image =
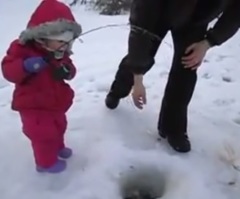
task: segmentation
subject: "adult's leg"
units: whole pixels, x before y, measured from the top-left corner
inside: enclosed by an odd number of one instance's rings
[[[174,56],[172,65],[167,84],[166,86],[161,108],[158,125],[159,132],[164,136],[167,136],[170,145],[176,150],[180,152],[186,152],[190,151],[191,147],[187,134],[187,117],[188,105],[192,97],[196,83],[197,79],[197,74],[196,70],[185,69],[183,64],[181,62],[181,58],[184,56],[186,48],[190,45],[203,39],[207,29],[207,24],[205,25],[197,26],[189,25],[177,30],[172,31],[172,35],[174,44]]]
[[[129,59],[129,52],[121,61],[117,71],[115,75],[115,78],[111,86],[105,102],[107,107],[111,109],[113,109],[117,107],[121,98],[127,97],[131,91],[132,87],[134,83],[134,77],[131,68],[133,64]],[[148,54],[149,59],[145,62],[143,74],[147,73],[155,63],[154,58],[159,46],[161,42],[160,40],[153,40],[152,43],[151,47],[149,50]],[[131,38],[131,34],[135,34],[130,32],[130,36],[129,40],[133,40]],[[143,44],[140,48],[145,48]],[[142,56],[139,56],[139,60],[141,63],[140,57]],[[142,44],[139,42],[135,41],[139,44]],[[134,50],[138,50],[137,48],[135,49],[131,49]],[[166,32],[163,32],[166,34],[167,30]],[[143,60],[142,63],[144,63]]]
[[[168,30],[167,26],[162,22],[163,18],[161,15],[161,1],[149,0],[150,1],[142,0],[135,0],[132,4],[131,15],[130,13],[131,30],[129,35],[128,44],[128,53],[121,61],[117,72],[116,73],[115,78],[112,84],[109,92],[106,99],[106,104],[108,108],[116,108],[119,102],[119,99],[123,98],[129,95],[133,85],[133,69],[138,71],[142,74],[144,74],[153,66],[154,62],[154,58],[163,37],[164,38]],[[152,36],[149,32],[159,37],[158,39]]]
[[[129,54],[127,54],[121,61],[118,69],[116,73],[115,78],[111,86],[105,102],[106,102],[106,106],[111,109],[113,109],[117,107],[120,99],[125,97],[128,96],[131,90],[134,83],[133,76],[133,74],[131,70],[132,64],[129,60]],[[153,42],[152,40],[152,44],[151,48],[148,53],[150,54],[149,57],[151,59],[148,59],[146,64],[144,68],[144,74],[150,70],[150,69],[154,64],[154,57],[156,53],[161,42],[160,40],[154,40]],[[131,40],[131,35],[129,39]],[[144,48],[144,45],[141,47]]]
[[[129,57],[129,55],[126,55],[121,61],[118,69],[116,73],[115,78],[111,86],[110,91],[111,95],[117,98],[123,98],[129,95],[130,92],[132,88],[134,82],[133,81],[133,74],[130,69]],[[153,65],[154,63],[154,57],[157,51],[160,44],[160,41],[155,40],[153,43],[149,53],[150,53],[151,58],[146,66],[144,73],[148,72]]]

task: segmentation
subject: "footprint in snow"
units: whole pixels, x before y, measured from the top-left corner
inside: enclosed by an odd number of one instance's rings
[[[207,73],[204,73],[202,76],[202,78],[206,79],[210,79],[212,77],[211,74]]]
[[[223,81],[228,83],[233,82],[233,79],[229,76],[225,75],[227,76],[222,76],[222,79]]]
[[[165,77],[168,76],[169,72],[167,71],[164,71],[160,72],[159,76],[161,77]]]
[[[0,104],[0,107],[5,107],[9,104]]]
[[[233,121],[235,124],[240,125],[240,116],[235,118],[234,117]]]
[[[87,90],[87,93],[93,93],[94,91],[94,90],[90,88],[90,89]]]
[[[220,62],[229,57],[225,55],[219,55],[216,60],[218,62]]]
[[[96,89],[98,92],[102,92],[107,93],[109,90],[109,85],[107,84],[103,84],[99,83],[96,88]]]
[[[95,80],[95,78],[93,77],[91,77],[87,80],[90,82],[94,82]]]
[[[236,102],[236,100],[232,99],[217,99],[213,101],[214,104],[218,106],[222,106],[220,107],[224,106],[228,106]]]
[[[94,93],[94,98],[99,98],[100,96],[96,93],[95,95]]]
[[[204,63],[208,63],[211,62],[207,59],[204,59],[203,62]]]

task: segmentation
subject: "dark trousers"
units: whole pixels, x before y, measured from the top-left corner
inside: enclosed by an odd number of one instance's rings
[[[195,42],[201,41],[203,39],[207,29],[207,24],[206,24],[200,26],[188,25],[180,29],[171,31],[174,45],[174,55],[171,68],[169,75],[162,102],[161,109],[159,116],[158,125],[158,130],[168,135],[174,134],[173,135],[185,133],[187,132],[187,115],[188,105],[192,97],[194,90],[196,84],[197,78],[196,70],[185,69],[181,62],[181,59],[184,55],[186,48],[190,45]],[[112,84],[110,92],[114,96],[118,98],[123,98],[129,95],[133,85],[133,75],[129,68],[126,55],[122,60],[120,64],[114,80]],[[156,40],[152,45],[150,53],[153,59],[162,41]],[[162,29],[154,31],[160,38],[164,38],[168,31],[168,29]],[[153,64],[147,69],[149,70]]]

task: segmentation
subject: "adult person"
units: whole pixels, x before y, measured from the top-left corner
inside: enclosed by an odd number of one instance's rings
[[[190,152],[191,146],[187,131],[187,113],[189,104],[193,94],[197,79],[197,69],[201,64],[206,53],[212,47],[221,45],[229,39],[238,31],[240,23],[240,0],[186,0],[182,1],[176,0],[133,0],[131,7],[130,18],[131,29],[128,42],[128,54],[122,59],[115,77],[105,101],[107,107],[114,110],[118,105],[121,99],[129,95],[130,91],[133,90],[132,95],[135,106],[141,109],[146,102],[146,94],[143,82],[143,76],[153,66],[155,62],[154,58],[163,38],[164,38],[168,31],[171,31],[174,45],[174,55],[160,111],[158,125],[158,130],[161,137],[166,138],[171,147],[178,152]],[[210,22],[215,19],[218,19],[212,28],[208,28]]]

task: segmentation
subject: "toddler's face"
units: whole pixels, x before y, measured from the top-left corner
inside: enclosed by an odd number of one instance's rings
[[[65,51],[68,47],[69,43],[64,41],[54,40],[47,40],[46,43],[47,48],[48,48],[54,51]]]

